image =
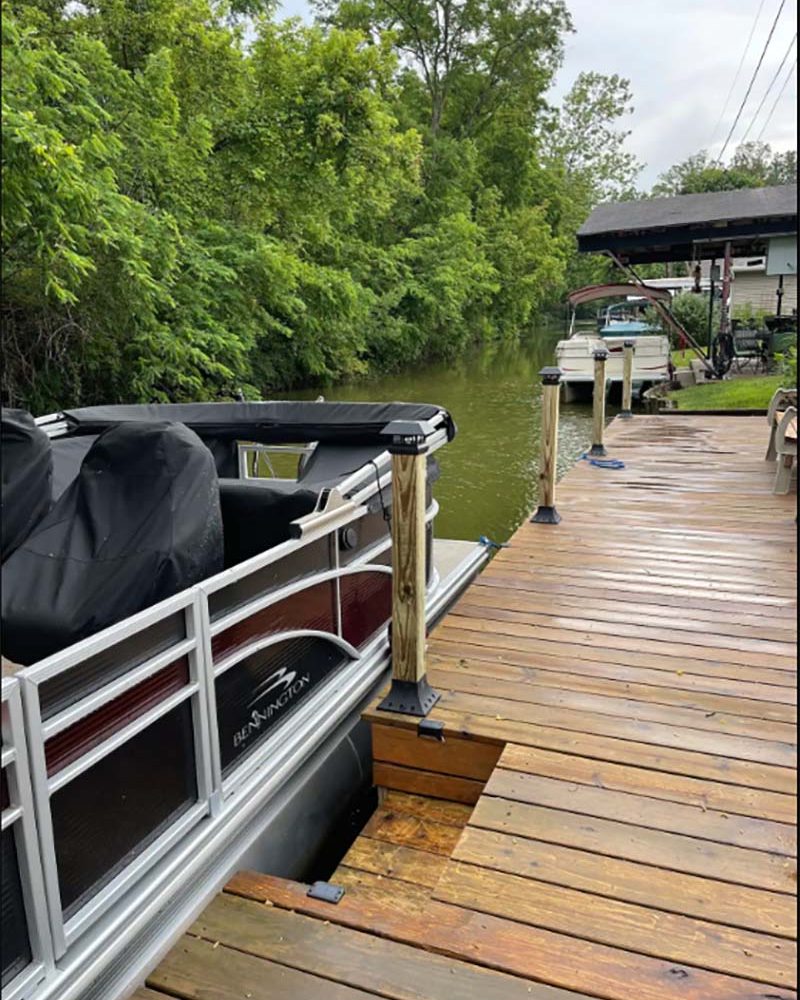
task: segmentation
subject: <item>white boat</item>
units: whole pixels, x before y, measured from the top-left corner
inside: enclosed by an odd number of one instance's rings
[[[568,338],[558,342],[556,349],[556,362],[562,373],[561,379],[565,403],[592,396],[594,381],[594,352],[603,347],[608,353],[606,368],[606,391],[623,380],[623,349],[626,341],[633,340],[635,344],[633,375],[634,392],[640,392],[670,377],[670,339],[647,321],[644,315],[645,308],[657,302],[668,303],[671,297],[669,290],[644,285],[624,284],[590,285],[572,292],[568,298],[571,314]],[[610,305],[598,314],[596,331],[588,332],[576,327],[576,309],[581,304],[611,298],[622,298],[621,302]]]
[[[428,455],[426,609],[428,625],[442,615],[488,558],[485,545],[434,538],[436,451],[453,437],[456,428],[445,409],[419,404],[263,402],[85,408],[38,419],[18,410],[3,410],[3,669],[2,694],[2,1000],[125,1000],[236,869],[247,867],[300,878],[371,787],[369,734],[359,715],[387,678],[390,657],[392,464],[388,445],[411,426]],[[281,464],[293,463],[292,476],[277,476]]]

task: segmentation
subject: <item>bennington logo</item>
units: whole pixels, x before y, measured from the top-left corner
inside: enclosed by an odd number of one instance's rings
[[[311,683],[310,673],[299,676],[295,671],[289,671],[285,668],[280,668],[264,680],[255,688],[253,697],[247,707],[252,710],[248,722],[233,734],[233,744],[235,748],[241,747],[280,711]],[[272,700],[265,704],[259,704],[276,691],[280,691]]]

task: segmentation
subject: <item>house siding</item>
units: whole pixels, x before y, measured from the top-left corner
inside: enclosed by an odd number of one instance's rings
[[[777,307],[777,296],[778,278],[774,276],[767,276],[764,271],[746,272],[735,270],[732,286],[732,304],[733,308],[749,304],[756,309],[763,310],[774,313]],[[797,306],[797,275],[785,275],[783,287],[782,314],[789,315]]]

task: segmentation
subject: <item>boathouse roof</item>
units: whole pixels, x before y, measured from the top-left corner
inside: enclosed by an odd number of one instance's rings
[[[797,227],[797,190],[795,185],[777,186],[608,203],[597,206],[578,232],[579,252],[614,252],[626,263],[676,261],[719,257],[726,241],[731,241],[734,256],[746,256],[765,253],[768,239],[774,236],[795,234]]]

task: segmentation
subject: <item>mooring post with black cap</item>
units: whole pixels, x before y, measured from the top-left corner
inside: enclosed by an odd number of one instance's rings
[[[634,362],[635,342],[632,340],[625,340],[623,346],[623,372],[622,395],[622,408],[618,415],[621,418],[627,419],[633,417],[632,406],[633,362]]]
[[[428,685],[425,668],[426,619],[425,614],[426,579],[426,529],[425,520],[427,439],[436,430],[427,421],[393,421],[382,432],[389,437],[388,449],[392,457],[392,497],[391,520],[392,554],[392,619],[391,630],[392,678],[390,691],[380,704],[378,709],[425,717],[441,696]]]
[[[590,452],[590,456],[605,456],[607,453],[603,443],[603,439],[605,423],[606,369],[608,352],[604,347],[593,351],[594,365],[593,413],[593,437]]]
[[[559,367],[545,367],[539,372],[542,380],[541,434],[541,452],[539,474],[539,489],[540,503],[531,519],[534,523],[557,524],[561,519],[555,507],[555,494],[560,385],[561,371]]]

